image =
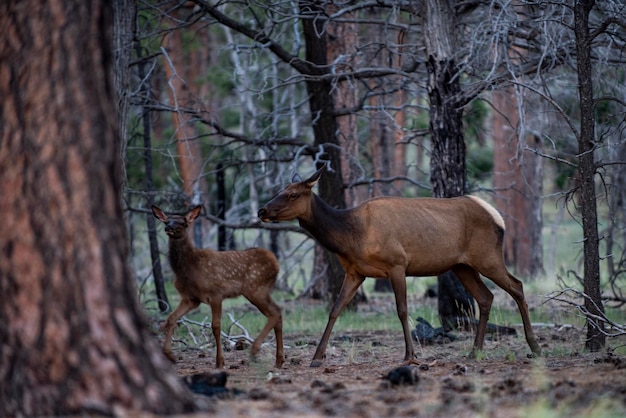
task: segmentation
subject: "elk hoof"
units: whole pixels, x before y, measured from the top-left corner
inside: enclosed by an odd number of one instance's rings
[[[541,357],[542,350],[538,343],[536,341],[532,341],[534,342],[530,343],[530,347],[533,354],[533,357]]]

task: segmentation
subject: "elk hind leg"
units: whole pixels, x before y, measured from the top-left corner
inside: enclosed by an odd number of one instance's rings
[[[522,319],[526,340],[534,355],[539,356],[541,355],[541,349],[537,341],[532,328],[529,312],[523,289],[523,285],[521,281],[507,271],[507,275],[510,285],[509,289],[505,288],[503,289],[512,296],[518,306]]]
[[[478,272],[471,267],[464,265],[458,265],[452,269],[468,292],[476,301],[478,305],[480,315],[474,342],[474,350],[482,350],[491,308],[494,296],[481,279]]]
[[[537,341],[532,328],[528,307],[525,299],[522,282],[510,273],[507,270],[503,263],[498,265],[495,269],[487,269],[481,270],[482,274],[490,279],[509,294],[515,301],[519,309],[523,324],[526,340],[533,354],[537,356],[541,355],[541,349]]]

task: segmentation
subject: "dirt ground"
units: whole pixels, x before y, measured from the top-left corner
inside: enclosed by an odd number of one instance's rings
[[[404,355],[404,343],[400,331],[379,331],[351,333],[333,332],[324,365],[319,368],[309,368],[320,335],[285,335],[286,361],[281,370],[273,367],[274,341],[264,344],[258,359],[251,362],[248,349],[225,351],[225,370],[229,375],[226,387],[233,392],[219,398],[198,396],[216,416],[225,417],[385,417],[400,416],[423,417],[527,417],[556,416],[579,417],[626,417],[626,357],[607,350],[600,353],[583,353],[584,337],[581,329],[557,325],[534,327],[545,355],[540,358],[528,358],[529,350],[519,328],[517,336],[506,336],[486,340],[484,353],[477,359],[467,357],[473,340],[472,334],[456,333],[459,339],[426,346],[416,345],[418,382],[414,385],[392,385],[384,378],[388,372],[400,366]],[[176,367],[181,376],[214,372],[214,351],[176,350],[179,360]],[[611,347],[621,344],[612,338]],[[622,345],[626,344],[626,338],[620,337]]]

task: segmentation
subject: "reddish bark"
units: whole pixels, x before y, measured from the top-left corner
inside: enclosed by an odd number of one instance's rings
[[[51,0],[45,2],[33,1],[1,2],[0,24],[4,32],[0,43],[0,96],[3,102],[0,108],[2,152],[0,156],[0,211],[4,214],[0,227],[0,323],[0,416],[118,414],[127,411],[148,411],[160,414],[182,413],[194,409],[191,394],[184,389],[162,355],[137,302],[133,279],[126,264],[128,248],[120,197],[121,176],[120,139],[116,131],[111,45],[112,16],[110,3],[98,0],[91,2]]]

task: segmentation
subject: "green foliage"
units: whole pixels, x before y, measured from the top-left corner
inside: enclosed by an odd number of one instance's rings
[[[235,83],[233,79],[232,69],[218,65],[212,68],[203,81],[207,83],[211,86],[211,93],[221,97],[227,97],[232,94],[236,87]]]
[[[483,100],[473,100],[466,109],[463,115],[464,129],[464,134],[467,144],[483,144],[486,142],[484,128],[486,119],[490,116],[490,108]]]
[[[466,165],[468,180],[471,184],[472,183],[488,180],[493,173],[493,149],[485,146],[471,146],[467,148],[466,161]]]

